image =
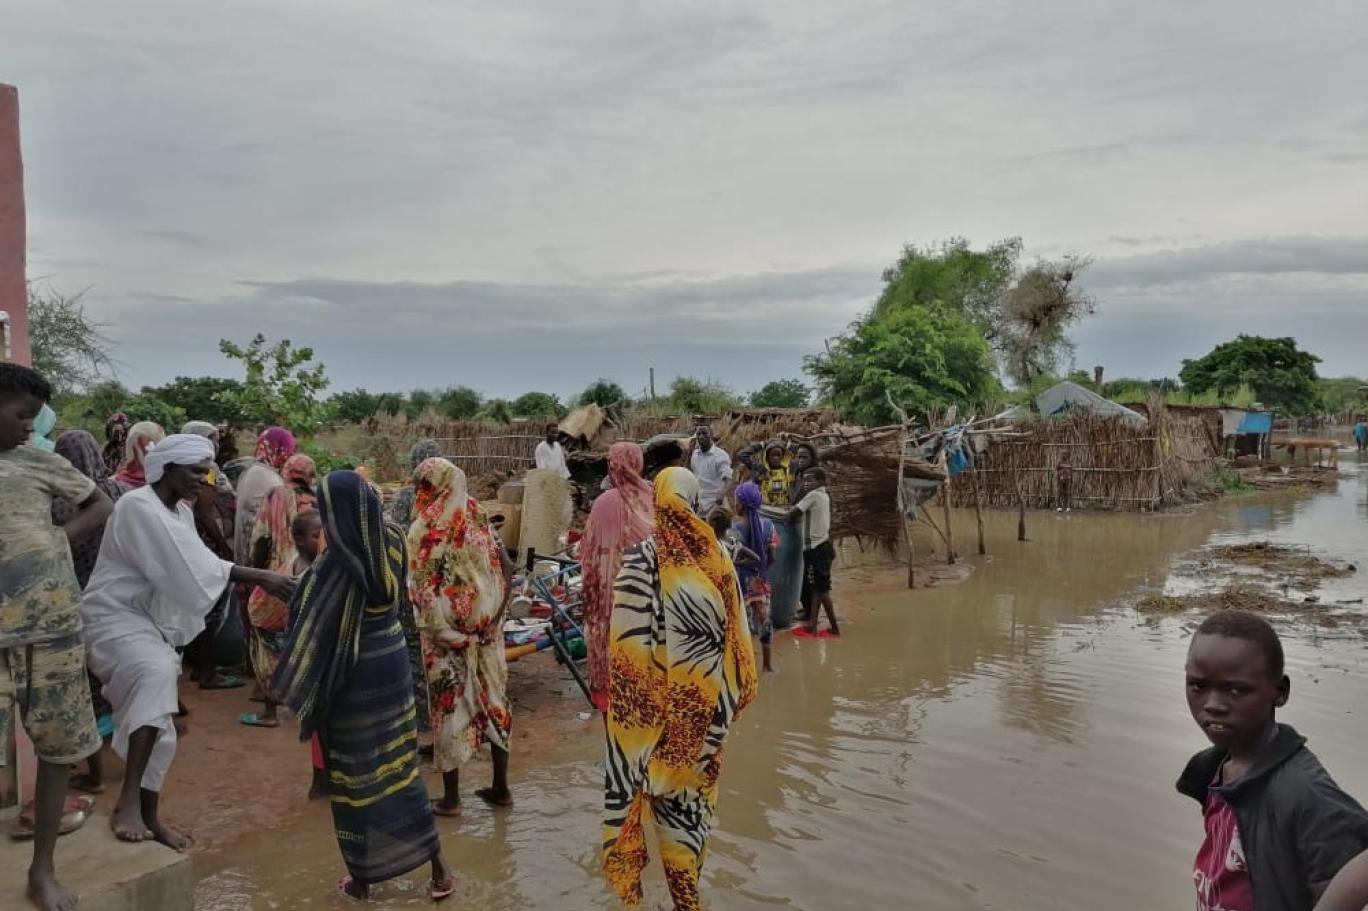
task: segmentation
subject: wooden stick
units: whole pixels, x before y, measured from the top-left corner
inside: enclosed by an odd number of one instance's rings
[[[974,506],[976,519],[978,540],[978,552],[981,556],[986,554],[984,526],[981,504],[981,493],[977,467],[972,473],[974,500]]]
[[[909,589],[914,588],[915,581],[913,540],[908,521],[902,478],[906,461],[907,439],[907,419],[905,411],[893,401],[890,393],[886,389],[886,396],[892,408],[899,414],[901,421],[899,428],[899,462],[896,500],[899,511],[903,534],[908,552],[907,583]]]
[[[1021,543],[1027,541],[1025,517],[1026,513],[1026,505],[1024,496],[1021,489],[1020,481],[1018,479],[1016,487],[1019,505],[1018,538]]]
[[[945,526],[945,539],[947,554],[947,565],[953,565],[957,562],[953,546],[950,509],[950,494],[951,480],[948,476],[948,467],[947,470],[947,478],[941,488],[941,497]]]

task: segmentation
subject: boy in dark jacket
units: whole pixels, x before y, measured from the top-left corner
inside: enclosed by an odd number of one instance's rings
[[[1194,879],[1201,911],[1310,911],[1340,868],[1368,846],[1368,812],[1338,787],[1293,728],[1275,722],[1275,711],[1287,703],[1290,691],[1280,640],[1267,620],[1243,611],[1222,611],[1204,620],[1192,639],[1186,665],[1187,697],[1192,715],[1214,746],[1192,758],[1177,784],[1178,790],[1202,804],[1207,836],[1196,858]]]

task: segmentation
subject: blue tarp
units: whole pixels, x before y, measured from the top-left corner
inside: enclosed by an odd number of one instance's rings
[[[1244,415],[1237,429],[1237,434],[1266,434],[1272,432],[1273,416],[1271,412],[1249,412]]]

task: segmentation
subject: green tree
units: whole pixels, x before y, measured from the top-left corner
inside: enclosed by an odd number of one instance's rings
[[[1362,413],[1368,410],[1368,380],[1355,377],[1342,377],[1338,378],[1322,378],[1319,383],[1321,405],[1326,411],[1333,414]]]
[[[807,406],[810,400],[810,390],[800,379],[788,379],[769,382],[759,390],[750,395],[750,406],[757,408],[802,408]]]
[[[328,399],[327,410],[332,420],[348,423],[361,423],[379,411],[378,397],[362,388],[336,393]]]
[[[376,395],[376,412],[395,417],[403,411],[406,399],[402,393],[387,392]]]
[[[1001,389],[994,375],[991,351],[980,330],[960,311],[941,303],[873,310],[832,343],[829,352],[805,358],[805,368],[814,378],[822,394],[842,415],[855,422],[879,426],[898,420],[888,401],[888,396],[910,412],[921,413],[955,404],[972,408],[982,406]]]
[[[603,409],[627,400],[628,396],[621,386],[615,382],[601,378],[593,383],[582,392],[575,401],[581,406],[591,404],[595,404]]]
[[[403,411],[408,420],[416,420],[422,416],[425,411],[434,407],[437,397],[432,391],[421,389],[415,389],[410,392],[405,400]]]
[[[87,407],[91,417],[98,419],[101,424],[113,413],[126,410],[126,404],[134,395],[119,382],[114,380],[106,380],[90,387],[85,397],[88,403]]]
[[[287,338],[269,346],[264,335],[258,333],[245,348],[225,339],[220,341],[220,350],[227,358],[243,362],[245,377],[240,390],[223,393],[224,403],[235,410],[245,422],[258,424],[279,423],[301,432],[310,428],[324,415],[319,396],[329,385],[323,363],[314,364],[314,349],[307,347],[295,348]]]
[[[683,414],[715,416],[740,406],[742,401],[731,389],[720,383],[710,380],[701,380],[691,377],[684,376],[675,378],[671,384],[668,400],[670,409]]]
[[[152,421],[158,424],[168,433],[178,433],[181,427],[189,418],[184,409],[168,403],[146,390],[128,399],[121,408],[133,422]]]
[[[542,392],[530,392],[521,396],[512,402],[510,406],[512,413],[515,417],[526,418],[534,420],[553,420],[565,416],[566,410],[555,395]]]
[[[1218,345],[1212,352],[1197,360],[1185,360],[1179,376],[1186,390],[1196,393],[1233,394],[1243,383],[1251,387],[1261,403],[1267,407],[1292,414],[1305,414],[1315,410],[1319,403],[1319,388],[1316,368],[1319,358],[1298,348],[1293,338],[1268,338],[1241,334],[1235,340]]]
[[[436,411],[449,420],[471,420],[479,413],[483,400],[481,394],[475,390],[465,386],[454,386],[441,391],[437,396]]]
[[[1071,255],[1054,262],[1041,260],[1022,271],[1017,265],[1023,247],[1020,238],[1010,238],[974,251],[964,238],[953,238],[938,245],[905,247],[899,261],[883,273],[885,286],[875,305],[876,317],[904,308],[942,303],[961,314],[977,327],[996,355],[1004,374],[1022,386],[1041,376],[1054,373],[1073,350],[1066,329],[1095,311],[1095,302],[1078,288],[1077,279],[1091,260]]]
[[[151,396],[179,409],[193,419],[219,423],[245,424],[245,419],[228,403],[243,392],[243,384],[236,380],[211,377],[187,378],[178,376],[174,381],[159,387],[143,387],[142,394]]]
[[[84,388],[113,373],[114,363],[110,355],[110,340],[103,334],[104,326],[88,316],[83,301],[84,291],[70,297],[46,285],[29,284],[27,290],[29,333],[33,367],[43,374],[59,392]]]
[[[476,415],[475,419],[488,424],[504,425],[512,422],[514,414],[507,400],[495,398],[485,401]]]

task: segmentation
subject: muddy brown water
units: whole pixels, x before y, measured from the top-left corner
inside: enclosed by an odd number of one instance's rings
[[[1310,545],[1321,555],[1358,564],[1362,572],[1327,583],[1326,596],[1346,600],[1368,594],[1368,469],[1350,458],[1338,491],[1297,498],[1239,498],[1179,515],[1032,515],[1027,545],[1015,541],[1015,516],[990,516],[987,557],[961,585],[908,593],[897,569],[850,571],[863,581],[840,592],[853,617],[842,642],[778,640],[778,667],[727,743],[718,823],[705,873],[705,897],[713,909],[832,908],[1061,909],[1191,907],[1190,863],[1202,836],[1199,808],[1173,791],[1173,781],[1190,754],[1206,744],[1186,713],[1180,669],[1193,615],[1142,617],[1125,603],[1144,590],[1187,590],[1203,581],[1174,575],[1201,545],[1259,539]],[[586,721],[555,747],[515,759],[516,810],[500,815],[469,804],[464,819],[439,822],[446,853],[462,879],[453,907],[596,909],[618,907],[598,872],[601,766],[596,722]],[[332,887],[342,870],[325,808],[315,806],[224,851],[196,858],[198,910],[344,908]],[[1368,766],[1359,760],[1368,731],[1367,641],[1356,627],[1326,631],[1291,621],[1283,625],[1294,695],[1282,719],[1299,727],[1343,786],[1368,800]],[[424,905],[422,871],[377,890],[376,908]],[[646,908],[667,906],[662,880],[652,865]],[[969,550],[970,522],[960,519],[960,544]],[[564,712],[571,718],[583,707],[567,700]]]

